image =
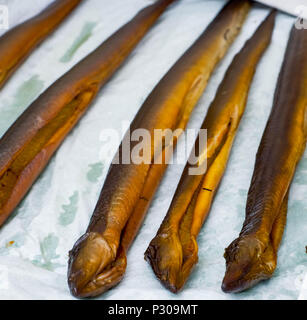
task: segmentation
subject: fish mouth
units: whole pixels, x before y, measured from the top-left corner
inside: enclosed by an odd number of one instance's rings
[[[251,271],[246,271],[240,272],[239,267],[232,265],[227,266],[227,271],[224,277],[222,284],[222,291],[226,293],[240,293],[249,289],[257,284],[262,281],[270,278],[272,274],[267,274],[264,269],[260,270],[256,272],[252,271],[254,269],[252,264],[248,267]]]
[[[239,293],[248,289],[255,284],[255,281],[252,281],[252,279],[248,278],[249,272],[251,268],[251,264],[247,266],[245,267],[247,268],[242,268],[242,264],[238,263],[233,262],[235,263],[231,263],[227,266],[227,270],[222,283],[222,288],[223,292],[228,293]]]
[[[120,247],[117,251],[115,246],[111,244],[98,233],[90,232],[82,236],[77,242],[69,254],[68,273],[68,284],[72,295],[78,298],[94,297],[103,293],[118,284],[122,279],[126,269],[127,261],[125,251]]]
[[[183,287],[188,277],[198,260],[198,249],[196,241],[192,239],[191,240],[189,248],[189,254],[183,253],[182,245],[177,234],[173,232],[161,233],[152,240],[144,255],[145,259],[151,266],[156,276],[165,287],[173,293],[178,293]]]
[[[269,279],[272,275],[276,267],[277,261],[277,255],[270,242],[264,247],[260,241],[255,238],[249,237],[237,239],[225,250],[224,256],[226,260],[226,272],[222,284],[222,290],[226,293],[240,293],[252,287],[261,281]]]

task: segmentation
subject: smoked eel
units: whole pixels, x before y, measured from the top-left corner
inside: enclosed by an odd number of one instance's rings
[[[189,160],[184,170],[168,212],[155,237],[151,242],[145,254],[145,258],[150,264],[157,277],[166,288],[175,293],[183,287],[198,259],[198,252],[197,237],[204,222],[208,215],[220,182],[224,173],[236,133],[245,108],[249,90],[257,65],[259,61],[270,42],[275,20],[275,12],[272,12],[259,27],[252,37],[248,40],[243,48],[235,57],[227,71],[223,80],[209,109],[201,128],[207,130],[207,144],[200,145],[200,132]],[[191,161],[196,156],[197,162]]]
[[[158,0],[153,4],[143,9],[129,22],[112,35],[95,50],[60,78],[32,103],[8,130],[0,140],[0,224],[1,226],[27,192],[35,180],[46,165],[53,154],[69,132],[75,125],[88,108],[100,89],[120,66],[149,29],[163,12],[174,0]]]
[[[299,30],[293,27],[288,44],[283,64],[277,84],[272,110],[268,121],[257,153],[254,171],[247,199],[245,222],[238,238],[232,242],[225,251],[226,271],[222,286],[223,292],[241,292],[272,276],[277,264],[277,254],[284,230],[287,216],[287,206],[289,190],[296,167],[305,149],[307,133],[307,89],[307,61],[306,57],[307,47],[307,30]]]
[[[140,227],[144,217],[167,166],[167,160],[171,155],[178,138],[175,134],[164,139],[155,139],[154,130],[170,130],[174,133],[184,129],[191,113],[205,88],[208,80],[217,63],[224,55],[238,33],[251,6],[248,1],[235,0],[228,3],[204,32],[162,79],[147,98],[134,119],[128,132],[120,146],[115,158],[120,159],[127,147],[127,140],[131,144],[129,150],[129,160],[139,142],[133,141],[131,134],[140,129],[150,133],[149,138],[146,142],[149,147],[143,151],[144,158],[150,159],[137,164],[133,159],[130,163],[121,162],[117,164],[113,162],[110,168],[86,233],[77,241],[70,253],[68,272],[68,283],[72,294],[77,297],[86,297],[98,295],[111,288],[120,282],[125,272],[127,262],[126,254]],[[161,157],[162,161],[154,161]]]
[[[0,37],[0,89],[18,67],[34,49],[37,45],[43,41],[71,12],[82,0],[56,0],[37,15],[13,28]]]

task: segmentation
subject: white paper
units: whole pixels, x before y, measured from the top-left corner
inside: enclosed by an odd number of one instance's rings
[[[269,6],[273,7],[288,13],[292,15],[303,17],[307,20],[307,1],[305,0],[290,0],[292,1],[286,0],[255,0],[268,6]]]
[[[0,230],[0,299],[73,299],[69,292],[66,281],[68,252],[76,241],[85,231],[96,202],[110,163],[99,157],[107,145],[99,139],[102,129],[115,129],[120,131],[123,121],[131,121],[144,100],[161,78],[200,34],[223,6],[225,1],[185,0],[179,2],[168,10],[140,44],[125,64],[102,90],[98,98],[81,121],[69,135],[35,184],[9,220]],[[297,299],[300,294],[307,265],[305,249],[307,229],[307,163],[306,154],[299,166],[290,192],[288,222],[279,256],[278,267],[272,279],[244,293],[235,295],[225,294],[219,289],[225,269],[224,250],[240,231],[244,218],[246,197],[253,171],[255,156],[272,104],[275,87],[290,29],[295,19],[280,12],[277,19],[272,43],[259,65],[251,90],[247,107],[238,132],[225,175],[209,217],[198,238],[199,250],[199,262],[182,292],[175,295],[166,290],[155,277],[149,265],[144,261],[143,254],[165,216],[184,166],[175,165],[169,167],[137,238],[129,252],[126,276],[118,286],[98,298],[100,299]],[[147,0],[87,0],[27,59],[0,93],[0,135],[2,135],[18,116],[39,94],[128,20],[140,9],[151,2]],[[199,128],[226,70],[232,59],[268,13],[268,9],[257,5],[252,10],[241,33],[213,75],[203,96],[192,115],[188,128]],[[25,18],[21,12],[26,12],[28,17],[37,12],[51,1],[32,0],[25,1],[9,0],[8,2],[11,26]],[[90,25],[93,31],[68,62],[61,62],[80,34],[88,31]],[[112,153],[119,147],[115,142]]]

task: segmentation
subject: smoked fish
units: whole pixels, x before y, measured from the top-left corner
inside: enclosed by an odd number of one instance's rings
[[[157,277],[167,289],[175,293],[183,287],[198,259],[198,250],[197,237],[203,224],[207,217],[219,185],[225,171],[232,146],[242,116],[244,112],[251,83],[258,63],[270,42],[275,20],[275,12],[272,12],[264,21],[232,61],[209,109],[201,128],[207,130],[207,144],[200,145],[200,135],[197,139],[189,161],[186,166],[167,214],[158,231],[145,253],[145,258],[150,264]],[[196,156],[198,160],[195,164],[192,160]],[[192,173],[193,169],[200,169]]]
[[[63,140],[89,107],[100,89],[122,64],[134,48],[163,12],[174,0],[158,0],[153,4],[143,9],[129,22],[112,35],[95,50],[54,83],[29,106],[8,130],[0,140],[0,225],[2,225],[27,192]]]
[[[151,161],[139,163],[112,163],[86,233],[77,241],[70,253],[68,272],[68,283],[72,294],[77,297],[85,297],[96,296],[111,288],[120,282],[125,272],[127,263],[126,254],[141,225],[145,215],[167,166],[167,160],[170,156],[177,140],[174,136],[159,143],[154,144],[154,131],[171,129],[172,132],[185,128],[191,112],[205,89],[209,78],[216,65],[220,61],[239,32],[251,6],[250,1],[236,0],[228,3],[204,32],[176,63],[157,85],[148,97],[135,117],[127,134],[119,148],[116,159],[120,158],[125,147],[125,141],[130,141],[130,132],[134,132],[139,129],[143,129],[150,133],[150,146],[145,156]],[[160,154],[165,161],[158,163],[154,161]],[[138,143],[131,141],[131,151]]]
[[[18,25],[13,28],[0,37],[0,89],[19,66],[29,55],[34,49],[37,46],[68,16],[75,7],[79,5],[82,0],[56,0],[50,4],[50,5],[37,15]]]
[[[277,254],[286,223],[288,196],[291,183],[298,163],[305,149],[307,133],[307,61],[306,57],[307,43],[307,30],[299,30],[293,27],[291,33],[277,85],[272,109],[257,153],[253,176],[248,194],[246,208],[246,215],[243,227],[238,238],[232,242],[225,251],[226,267],[226,272],[221,289],[225,292],[241,292],[272,276],[277,264]]]

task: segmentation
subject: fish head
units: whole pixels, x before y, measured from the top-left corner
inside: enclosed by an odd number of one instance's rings
[[[69,254],[68,279],[68,283],[71,293],[76,297],[81,298],[95,296],[104,292],[117,284],[122,278],[125,272],[127,262],[125,252],[120,248],[117,253],[103,236],[93,231],[82,236],[77,242]]]
[[[222,286],[222,290],[227,293],[237,293],[246,290],[263,280],[270,278],[276,267],[276,254],[270,244],[264,245],[260,240],[253,236],[244,236],[234,240],[225,251],[224,256],[226,260],[226,271]]]
[[[164,232],[160,232],[151,242],[145,253],[145,259],[149,262],[152,267],[154,272],[163,285],[171,291],[171,292],[176,293],[182,288],[187,278],[187,274],[189,274],[196,263],[198,259],[197,253],[198,251],[196,241],[191,241],[191,252],[188,258],[188,262],[184,260],[182,246],[178,234],[169,230]]]

